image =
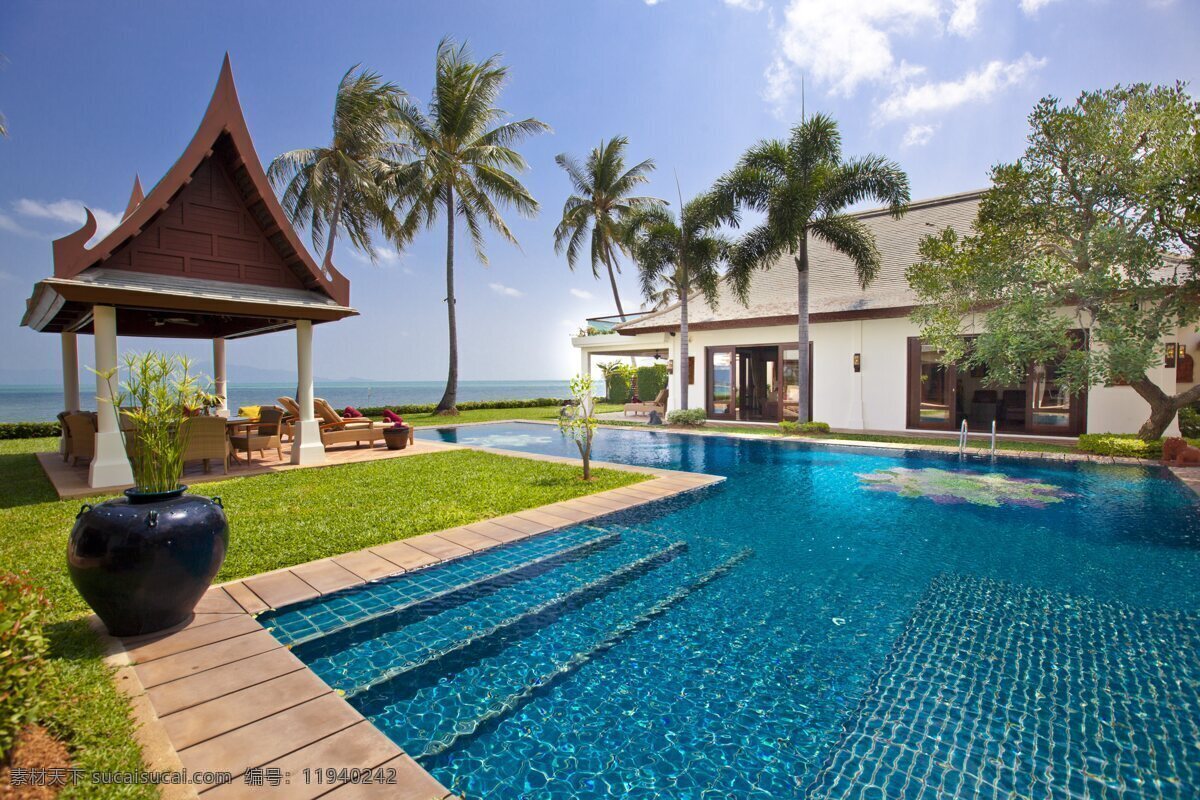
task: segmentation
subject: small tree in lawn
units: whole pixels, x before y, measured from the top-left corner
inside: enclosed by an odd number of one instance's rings
[[[1084,94],[1068,106],[1053,98],[1042,99],[1031,114],[1027,150],[1017,162],[992,169],[993,188],[983,197],[973,233],[965,236],[948,229],[921,242],[921,259],[906,274],[922,305],[913,317],[922,327],[922,337],[944,353],[945,361],[984,367],[995,383],[1023,382],[1029,369],[1054,362],[1064,392],[1077,393],[1097,384],[1126,384],[1149,404],[1149,416],[1137,434],[1146,441],[1159,438],[1180,409],[1200,399],[1200,384],[1171,395],[1151,380],[1149,372],[1163,364],[1162,343],[1200,322],[1200,108],[1183,86],[1157,87],[1141,84]],[[979,334],[969,348],[962,336],[974,331]],[[1081,344],[1073,333],[1079,328],[1086,333]]]
[[[561,431],[575,442],[581,456],[583,468],[583,481],[591,481],[590,455],[593,437],[597,424],[595,416],[595,399],[593,395],[593,381],[589,375],[577,375],[571,379],[570,387],[574,404],[566,408],[560,416],[559,425]]]

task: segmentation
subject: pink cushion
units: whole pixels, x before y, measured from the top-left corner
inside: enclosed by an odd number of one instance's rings
[[[393,412],[389,409],[384,409],[383,414],[386,420],[395,423],[402,423],[403,419],[398,415]]]
[[[360,418],[364,416],[355,408],[351,406],[347,406],[344,410],[342,415],[346,418]]]

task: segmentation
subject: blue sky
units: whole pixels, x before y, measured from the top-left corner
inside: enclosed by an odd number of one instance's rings
[[[909,173],[916,198],[982,187],[990,165],[1020,154],[1027,115],[1037,98],[1134,81],[1195,81],[1199,71],[1200,3],[1185,0],[601,0],[594,2],[446,2],[437,4],[355,3],[5,3],[0,10],[0,110],[7,118],[11,137],[0,144],[0,371],[56,366],[58,338],[17,327],[33,282],[52,271],[50,240],[74,229],[86,203],[105,222],[123,210],[135,171],[150,186],[170,166],[191,137],[213,88],[222,56],[228,50],[248,123],[264,164],[283,150],[326,143],[333,93],[342,72],[361,61],[423,100],[429,96],[435,46],[445,34],[468,42],[478,56],[501,52],[512,76],[500,104],[517,117],[537,116],[555,129],[522,147],[531,167],[523,178],[543,208],[536,220],[509,218],[522,249],[493,240],[487,269],[459,247],[458,277],[462,377],[467,380],[564,378],[578,366],[567,337],[588,316],[614,312],[610,292],[585,269],[573,274],[552,249],[552,233],[569,185],[552,158],[561,151],[582,156],[602,138],[624,133],[634,159],[653,157],[660,167],[648,193],[673,199],[675,172],[686,196],[705,189],[757,138],[782,136],[800,117],[800,77],[804,74],[808,109],[829,112],[841,122],[847,154],[878,152],[897,159]],[[358,318],[316,328],[317,374],[332,378],[437,379],[445,373],[444,228],[438,228],[374,267],[347,248],[335,260],[350,280]],[[268,368],[294,365],[293,336],[276,334],[230,344],[229,362]],[[638,305],[636,278],[628,267],[620,283],[628,307]],[[207,357],[205,348],[170,342],[173,348]],[[122,348],[150,346],[149,340],[123,340]],[[81,361],[90,361],[90,340],[81,345]]]

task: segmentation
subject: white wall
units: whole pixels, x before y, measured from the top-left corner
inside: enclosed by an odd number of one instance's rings
[[[907,339],[919,335],[919,327],[906,317],[897,318],[812,324],[809,331],[813,344],[814,392],[813,417],[839,429],[904,431],[907,426]],[[691,331],[689,338],[689,353],[695,360],[695,374],[688,396],[690,408],[706,407],[706,347],[774,344],[795,340],[795,326],[774,326],[770,327]],[[1089,392],[1086,431],[1135,433],[1148,416],[1148,405],[1129,387],[1095,387]],[[679,336],[669,336],[671,357],[677,366],[669,381],[671,409],[679,408]],[[1150,377],[1168,392],[1176,392],[1173,369],[1159,368]],[[1188,344],[1189,352],[1194,351],[1200,338],[1195,332],[1181,332],[1178,340]],[[853,353],[861,353],[861,373],[853,372]],[[1177,434],[1177,423],[1167,433]]]

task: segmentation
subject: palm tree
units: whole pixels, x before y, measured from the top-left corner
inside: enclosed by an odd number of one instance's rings
[[[679,219],[659,205],[633,210],[623,228],[622,239],[638,268],[643,293],[647,300],[655,301],[672,294],[680,309],[680,348],[679,361],[680,409],[688,409],[688,306],[691,295],[699,293],[711,307],[715,307],[722,278],[721,265],[727,263],[731,242],[719,232],[722,223],[732,221],[717,198],[711,195],[701,195],[684,205]],[[744,301],[748,285],[749,268],[730,263],[726,278],[737,295]]]
[[[861,221],[845,214],[846,208],[869,198],[888,206],[892,216],[901,217],[910,198],[908,177],[896,162],[874,154],[843,161],[838,125],[831,117],[818,113],[793,128],[787,140],[763,140],[749,149],[731,172],[719,180],[715,192],[723,202],[737,204],[764,214],[766,218],[737,241],[730,259],[742,269],[767,268],[784,254],[792,253],[798,273],[798,315],[799,421],[807,421],[811,415],[808,400],[809,358],[809,236],[813,236],[852,260],[861,286],[865,289],[879,272],[880,256],[872,233]]]
[[[427,115],[411,103],[405,103],[395,119],[401,136],[413,147],[413,159],[395,169],[389,181],[397,209],[405,209],[395,234],[404,241],[421,227],[431,227],[444,212],[447,232],[446,273],[449,338],[449,365],[446,389],[435,411],[441,414],[457,414],[458,351],[454,283],[454,243],[456,218],[461,216],[471,237],[477,259],[486,266],[484,227],[490,227],[511,243],[518,244],[497,207],[514,207],[522,216],[533,217],[539,205],[511,171],[524,171],[527,162],[511,147],[530,136],[550,129],[536,118],[501,123],[507,114],[495,105],[508,73],[495,56],[476,64],[465,46],[444,38],[437,48],[435,87]]]
[[[556,163],[567,172],[575,193],[568,197],[564,205],[562,218],[555,230],[555,252],[561,255],[566,250],[569,267],[574,270],[585,239],[590,229],[590,261],[594,278],[599,279],[601,266],[607,270],[618,314],[623,321],[625,317],[615,277],[621,271],[616,255],[623,247],[620,236],[620,227],[634,210],[664,203],[661,199],[631,195],[635,187],[648,181],[647,174],[655,169],[653,160],[647,159],[626,170],[625,161],[626,137],[617,136],[593,149],[583,166],[565,152],[556,156]]]
[[[330,264],[338,232],[343,231],[355,247],[375,259],[371,233],[381,225],[388,227],[391,211],[381,183],[389,165],[404,152],[393,136],[392,120],[405,94],[396,85],[383,81],[380,75],[356,65],[346,72],[339,84],[335,98],[331,142],[327,146],[289,151],[275,158],[268,169],[268,175],[276,190],[282,190],[281,204],[294,226],[311,228],[313,247],[324,250],[323,265]]]

